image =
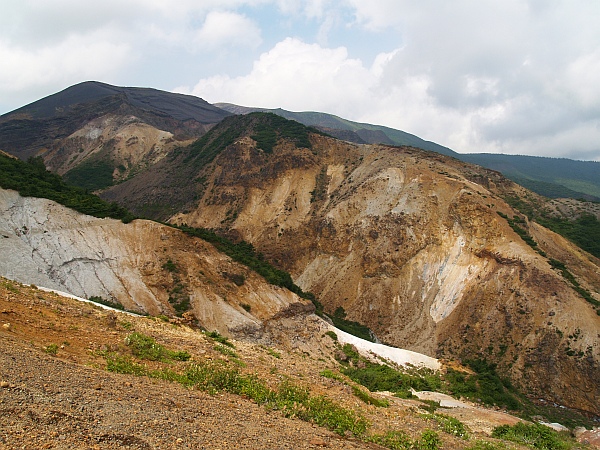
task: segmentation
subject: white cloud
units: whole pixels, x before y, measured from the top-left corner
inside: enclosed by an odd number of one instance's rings
[[[194,42],[198,48],[216,49],[223,46],[235,46],[255,48],[262,42],[261,31],[253,21],[242,15],[230,12],[218,11],[214,11],[207,14],[205,21],[202,27],[194,33]]]
[[[307,44],[297,39],[288,38],[276,44],[270,51],[261,55],[248,75],[233,78],[225,75],[206,78],[200,81],[190,92],[211,101],[231,101],[252,106],[285,107],[301,110],[305,109],[331,111],[347,115],[360,108],[370,85],[375,80],[359,60],[349,58],[345,48],[327,49],[315,44]]]
[[[0,92],[8,92],[21,90],[29,87],[47,84],[54,84],[73,80],[80,81],[95,77],[103,78],[109,76],[124,66],[133,56],[128,45],[110,41],[97,34],[93,34],[86,36],[72,35],[57,45],[38,48],[34,50],[23,49],[0,40],[0,59],[2,67],[0,71]]]
[[[108,0],[93,3],[76,0],[22,0],[4,5],[0,23],[0,113],[33,100],[43,86],[45,95],[85,79],[164,88],[181,85],[210,101],[228,101],[247,105],[330,112],[355,120],[379,123],[408,131],[458,150],[585,155],[600,147],[597,134],[600,126],[600,61],[600,3],[587,0],[486,0],[424,1],[394,0],[198,0]]]

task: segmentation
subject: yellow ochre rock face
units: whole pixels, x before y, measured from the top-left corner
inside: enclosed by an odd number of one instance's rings
[[[281,140],[271,155],[262,153],[251,138],[241,139],[221,153],[204,173],[206,186],[195,209],[171,217],[173,222],[216,229],[251,242],[270,260],[289,271],[301,289],[314,293],[330,313],[342,305],[349,318],[368,325],[382,342],[442,358],[484,359],[497,364],[500,371],[533,393],[549,394],[558,402],[598,413],[600,368],[600,318],[595,311],[549,263],[549,257],[565,262],[583,288],[600,298],[600,262],[557,235],[528,220],[504,202],[507,196],[518,196],[536,202],[536,196],[494,172],[440,155],[409,148],[352,144],[312,134],[313,149],[301,149]],[[541,254],[530,246],[513,230],[504,217],[522,216],[522,226],[536,241]]]
[[[127,225],[115,219],[101,219],[81,214],[45,199],[20,197],[17,192],[0,189],[0,274],[11,279],[61,291],[85,298],[98,296],[110,301],[121,303],[127,310],[172,317],[178,312],[187,310],[187,303],[199,325],[209,330],[217,330],[222,334],[264,343],[286,341],[285,326],[276,327],[280,318],[295,316],[300,327],[304,318],[314,311],[313,305],[285,289],[270,285],[261,277],[244,266],[237,264],[202,239],[189,237],[179,230],[154,222],[139,219]]]

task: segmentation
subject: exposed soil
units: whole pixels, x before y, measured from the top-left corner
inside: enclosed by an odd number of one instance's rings
[[[228,358],[214,350],[215,343],[199,331],[157,319],[110,313],[98,307],[0,279],[0,400],[0,448],[106,449],[110,448],[155,449],[179,448],[210,449],[249,448],[281,449],[328,448],[336,449],[381,448],[347,436],[341,436],[309,422],[284,417],[280,411],[267,409],[239,396],[222,393],[213,395],[166,381],[107,372],[101,351],[126,349],[124,338],[134,330],[151,336],[170,349],[188,351],[196,361]],[[380,433],[390,429],[401,430],[416,438],[426,429],[436,429],[437,424],[422,418],[421,402],[390,397],[390,408],[379,408],[361,403],[346,384],[318,375],[325,368],[335,369],[336,363],[326,357],[316,360],[304,354],[235,341],[235,349],[243,363],[243,371],[254,373],[274,387],[284,378],[310,388],[312,395],[324,394],[346,407],[360,411],[372,424],[369,432]],[[459,414],[464,423],[471,428],[471,438],[466,441],[438,431],[445,449],[466,447],[475,439],[490,439],[486,433],[500,423],[515,423],[518,419],[508,415],[467,406],[455,410],[443,409],[444,414]],[[55,355],[48,353],[51,343],[59,346]]]

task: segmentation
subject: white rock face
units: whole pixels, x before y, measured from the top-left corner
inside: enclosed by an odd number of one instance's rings
[[[148,225],[141,223],[125,225],[115,219],[100,219],[81,214],[45,199],[20,197],[15,191],[0,190],[0,251],[3,256],[0,260],[0,275],[25,283],[31,283],[67,292],[80,297],[100,296],[126,304],[132,301],[140,306],[152,303],[158,307],[160,302],[142,280],[140,271],[136,268],[136,260],[140,257],[130,243],[141,245],[135,235]],[[144,233],[139,233],[140,239]]]
[[[264,279],[246,268],[235,263],[201,239],[188,237],[178,230],[151,221],[139,220],[126,224],[114,219],[100,219],[78,213],[46,199],[21,197],[15,191],[0,190],[0,275],[27,284],[33,284],[73,295],[82,299],[98,296],[120,303],[127,309],[156,315],[160,314],[175,315],[170,296],[177,294],[189,300],[189,308],[202,327],[211,330],[216,330],[227,336],[243,337],[269,343],[271,338],[264,333],[266,322],[272,322],[272,329],[280,316],[301,317],[314,311],[312,305],[289,291],[266,283]],[[230,274],[237,274],[244,279],[243,285],[237,286],[230,280]],[[164,268],[167,260],[177,267],[174,272]]]

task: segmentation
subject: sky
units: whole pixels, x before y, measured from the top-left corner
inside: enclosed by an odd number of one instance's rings
[[[501,153],[534,155],[600,161],[600,0],[215,0],[104,0],[100,3],[79,0],[0,0],[0,115],[83,81],[94,80],[121,86],[138,86],[196,95],[211,103],[227,102],[248,106],[327,112],[350,120],[390,126],[449,147],[460,153]]]

